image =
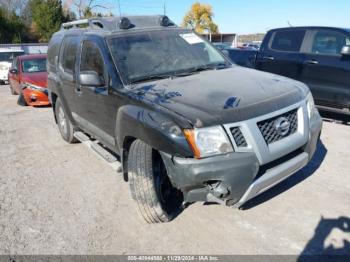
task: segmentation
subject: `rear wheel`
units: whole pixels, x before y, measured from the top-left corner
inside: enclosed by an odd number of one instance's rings
[[[183,196],[181,192],[172,185],[163,162],[159,153],[140,140],[137,140],[132,143],[129,153],[128,162],[128,171],[131,193],[133,198],[137,203],[139,212],[148,223],[154,223],[167,222],[173,219],[182,209]]]
[[[59,98],[56,101],[55,108],[55,112],[58,128],[63,139],[69,143],[75,143],[79,141],[74,137],[74,128],[66,114],[64,110],[61,102]]]

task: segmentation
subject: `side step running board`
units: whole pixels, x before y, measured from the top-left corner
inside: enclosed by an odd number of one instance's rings
[[[103,159],[114,169],[118,172],[122,172],[122,167],[120,162],[118,161],[117,157],[104,148],[103,146],[99,144],[99,141],[95,140],[96,141],[92,141],[87,135],[80,131],[76,131],[78,132],[74,132],[74,137],[80,141],[81,143],[85,145]]]

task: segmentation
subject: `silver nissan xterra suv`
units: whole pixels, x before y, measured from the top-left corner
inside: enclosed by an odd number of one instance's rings
[[[285,179],[306,165],[314,154],[321,130],[322,122],[308,87],[304,84],[287,78],[234,65],[219,51],[207,41],[192,31],[177,27],[167,16],[135,16],[131,17],[96,18],[64,24],[59,32],[55,33],[49,44],[48,55],[48,88],[56,122],[63,139],[70,143],[89,138],[102,145],[98,152],[105,150],[115,156],[119,156],[125,181],[129,182],[132,196],[145,220],[150,223],[163,222],[173,219],[186,204],[198,201],[208,201],[238,207]]]

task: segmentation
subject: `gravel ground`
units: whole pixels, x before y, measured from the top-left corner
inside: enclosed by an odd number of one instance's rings
[[[124,182],[121,176],[82,144],[69,145],[62,140],[55,124],[51,108],[20,107],[16,103],[17,97],[10,94],[8,86],[0,86],[0,254],[168,254],[298,254],[350,253],[350,126],[325,122],[323,131],[316,155],[308,166],[287,180],[247,204],[244,211],[217,205],[193,204],[172,222],[164,224],[146,225],[137,213],[129,192],[128,184]]]

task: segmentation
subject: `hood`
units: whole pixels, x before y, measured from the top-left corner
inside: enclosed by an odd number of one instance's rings
[[[40,72],[36,73],[24,73],[22,76],[22,80],[20,81],[32,84],[37,86],[46,88],[47,86],[47,76],[48,76],[47,72]]]
[[[209,126],[237,122],[269,113],[288,106],[298,102],[305,98],[308,92],[308,88],[300,82],[276,75],[236,66],[231,67],[233,68],[207,71],[185,77],[169,79],[158,81],[143,83],[133,87],[130,91],[139,99],[145,99],[153,104],[162,106],[186,118],[196,127]]]

